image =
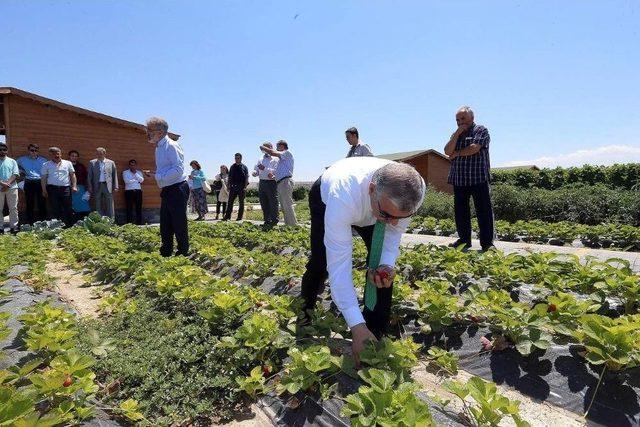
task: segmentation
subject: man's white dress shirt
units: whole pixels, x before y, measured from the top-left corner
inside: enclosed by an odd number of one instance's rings
[[[130,169],[123,170],[123,178],[125,185],[125,190],[141,190],[141,184],[144,180],[143,174],[137,169],[134,174]]]
[[[369,185],[375,171],[393,161],[372,157],[353,157],[340,160],[335,163],[324,172],[321,178],[321,197],[326,206],[325,219],[325,233],[324,242],[326,247],[327,263],[332,298],[344,317],[350,328],[364,321],[359,305],[352,277],[352,262],[353,242],[351,226],[366,226],[375,225],[376,219],[373,214],[369,192]],[[393,266],[399,253],[399,247],[401,236],[409,225],[410,218],[398,220],[397,225],[386,224],[384,240],[380,263]]]

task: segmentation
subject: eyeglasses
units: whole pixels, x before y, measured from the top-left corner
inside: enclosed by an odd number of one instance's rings
[[[388,213],[381,208],[380,201],[378,201],[378,209],[381,217],[386,220],[396,220],[405,219],[410,217],[414,215],[414,213],[411,214],[406,216],[395,216]]]
[[[38,152],[38,149],[29,149],[30,152]]]
[[[0,151],[2,152],[6,152],[9,150],[6,148],[0,148]]]

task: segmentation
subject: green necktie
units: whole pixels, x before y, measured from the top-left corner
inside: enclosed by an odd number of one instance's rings
[[[376,269],[380,263],[385,231],[385,223],[377,221],[374,226],[368,266],[371,269]],[[374,283],[369,279],[369,275],[367,273],[367,277],[364,296],[365,307],[372,311],[374,310],[377,302],[377,289]]]

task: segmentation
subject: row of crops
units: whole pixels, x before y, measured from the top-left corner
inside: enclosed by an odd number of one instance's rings
[[[495,223],[496,236],[499,240],[513,242],[523,241],[529,243],[558,245],[556,246],[575,245],[578,241],[587,247],[594,248],[617,249],[631,251],[640,251],[640,227],[614,223],[595,225],[586,225],[565,221],[550,223],[539,220],[524,221],[520,220],[513,223],[498,219]],[[417,216],[412,219],[409,230],[414,233],[433,235],[450,236],[456,233],[455,221],[448,219],[439,219],[432,217],[423,217]],[[472,224],[473,231],[479,233],[477,220],[473,219]]]
[[[332,310],[316,310],[311,325],[302,330],[295,325],[301,302],[296,298],[308,248],[308,231],[302,228],[280,228],[267,233],[250,224],[190,224],[192,256],[163,259],[157,253],[159,240],[156,228],[114,227],[107,222],[91,219],[81,226],[61,232],[53,245],[61,250],[54,255],[76,269],[86,269],[103,292],[100,320],[52,319],[45,313],[55,307],[43,303],[22,319],[26,333],[34,322],[53,326],[49,339],[25,344],[43,361],[9,369],[13,376],[0,377],[3,393],[9,389],[13,400],[29,397],[22,406],[31,417],[60,416],[67,422],[89,417],[95,407],[112,415],[158,426],[183,422],[197,425],[228,420],[251,401],[265,394],[278,396],[294,409],[302,393],[320,399],[338,399],[342,404],[341,414],[354,425],[434,425],[437,418],[433,403],[418,398],[419,387],[410,372],[423,365],[439,374],[456,403],[439,400],[434,405],[452,413],[459,421],[472,425],[494,425],[509,416],[519,425],[527,425],[518,412],[519,404],[501,395],[494,384],[475,376],[463,383],[450,379],[459,370],[459,340],[452,339],[451,329],[480,330],[472,338],[477,358],[511,352],[527,360],[543,360],[551,347],[571,346],[578,363],[596,379],[631,372],[640,360],[640,316],[638,310],[640,279],[623,260],[581,262],[577,257],[549,253],[539,254],[468,253],[427,245],[403,250],[398,261],[399,275],[394,287],[392,314],[393,335],[366,349],[361,359],[366,368],[356,373],[350,357],[343,355],[349,334],[342,319]],[[354,280],[361,289],[366,250],[357,242],[354,252]],[[56,370],[60,366],[46,393],[34,394],[38,376]],[[337,385],[343,376],[355,377],[361,384],[352,394],[344,394]],[[52,361],[57,357],[70,354],[84,361],[74,368]],[[9,239],[27,239],[35,246],[50,244],[23,232],[2,242],[13,245]],[[600,393],[595,389],[582,409],[587,412]]]

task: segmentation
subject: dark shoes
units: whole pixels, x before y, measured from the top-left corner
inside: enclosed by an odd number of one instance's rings
[[[448,245],[448,247],[457,248],[461,249],[463,251],[468,251],[471,247],[471,243],[465,242],[459,239],[454,242]]]
[[[497,248],[492,244],[484,246],[483,245],[481,251],[484,252],[491,251],[489,250],[494,250]]]

